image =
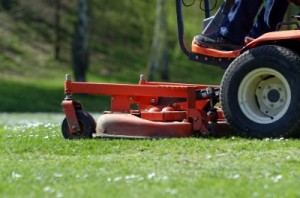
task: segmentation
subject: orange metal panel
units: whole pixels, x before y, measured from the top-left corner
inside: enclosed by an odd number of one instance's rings
[[[207,55],[208,57],[225,58],[235,58],[241,54],[243,52],[248,49],[266,42],[275,42],[281,40],[296,40],[300,41],[300,30],[289,30],[285,31],[276,31],[267,33],[247,44],[243,49],[232,51],[223,51],[215,49],[204,47],[202,47],[198,45],[193,42],[192,45],[192,52],[203,55]]]
[[[191,108],[195,109],[196,107],[196,92],[195,88],[191,87],[187,87],[187,94],[188,92],[187,99],[187,103],[188,109],[192,109]]]
[[[207,115],[202,116],[200,112],[201,111],[199,111],[195,109],[188,109],[188,116],[189,120],[193,125],[193,129],[194,131],[198,131],[206,133],[207,132],[206,129],[203,128],[203,124],[205,123],[205,116]]]
[[[187,112],[185,111],[171,111],[167,112],[141,112],[141,118],[148,120],[157,121],[181,121],[185,119],[187,119]]]
[[[202,47],[198,45],[193,42],[192,47],[192,52],[203,55],[206,55],[210,57],[223,58],[235,58],[240,55],[240,50],[230,51],[223,51],[215,49],[204,47]]]
[[[300,41],[300,30],[288,30],[286,31],[276,31],[267,33],[254,40],[246,45],[243,50],[244,51],[250,48],[252,48],[256,46],[266,42],[270,42],[274,43],[281,40],[296,40]]]
[[[111,111],[116,112],[122,112],[126,113],[130,112],[130,105],[132,101],[132,98],[127,96],[121,96],[117,95],[119,96],[112,96],[111,99]]]
[[[113,95],[119,95],[132,96],[130,97],[137,96],[150,96],[157,97],[161,96],[172,97],[185,97],[187,96],[186,87],[182,86],[168,86],[160,85],[162,86],[144,85],[121,84],[92,83],[72,82],[67,82],[66,84],[65,91],[69,93],[83,93],[90,94]]]
[[[170,86],[187,87],[194,87],[196,89],[204,89],[208,87],[219,88],[221,87],[217,85],[215,85],[197,84],[192,84],[180,83],[164,82],[156,82],[148,81],[144,81],[143,85],[147,85],[164,86]]]
[[[77,118],[74,106],[72,100],[63,100],[62,102],[62,106],[66,117],[70,132],[72,133],[76,133],[80,128]]]

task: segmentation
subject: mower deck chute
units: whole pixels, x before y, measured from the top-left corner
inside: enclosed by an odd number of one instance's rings
[[[68,74],[65,84],[65,91],[66,97],[62,104],[64,110],[66,115],[66,120],[62,130],[65,131],[64,137],[71,139],[76,138],[105,137],[159,138],[182,137],[218,135],[218,128],[222,128],[222,133],[227,125],[224,119],[222,111],[214,106],[218,103],[219,86],[214,86],[190,84],[170,83],[148,82],[142,76],[138,85],[128,84],[90,83],[72,82]],[[71,94],[80,93],[106,95],[111,96],[111,109],[99,117],[96,126],[94,120],[88,113],[84,111],[81,104],[73,99]],[[134,109],[131,109],[133,105],[138,107]],[[95,129],[90,127],[95,125]]]

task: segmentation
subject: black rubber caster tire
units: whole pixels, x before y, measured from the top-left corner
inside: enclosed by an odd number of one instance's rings
[[[62,134],[65,139],[80,139],[85,138],[85,139],[94,137],[92,135],[94,132],[95,134],[96,124],[96,123],[92,116],[88,113],[84,111],[80,110],[77,110],[76,113],[77,118],[79,123],[80,129],[76,134],[71,134],[68,126],[67,119],[65,118],[62,123],[61,128]]]

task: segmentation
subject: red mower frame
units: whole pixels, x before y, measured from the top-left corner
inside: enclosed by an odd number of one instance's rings
[[[213,134],[217,135],[217,128],[221,128],[222,133],[228,134],[227,125],[220,108],[215,108],[218,96],[219,87],[217,86],[154,82],[148,82],[141,76],[138,85],[128,84],[92,83],[74,82],[71,81],[70,75],[66,75],[65,90],[66,97],[62,104],[66,117],[69,132],[71,137],[81,131],[82,128],[75,112],[83,110],[80,103],[72,99],[72,94],[87,94],[106,95],[111,97],[111,107],[110,111],[106,111],[103,116],[107,116],[106,121],[108,123],[105,127],[110,133],[104,133],[100,134],[94,133],[94,137],[98,136],[105,137],[111,136],[124,137],[146,137],[151,138],[188,137],[199,135],[206,136]],[[111,121],[107,121],[107,119],[116,120],[115,122]],[[132,118],[127,116],[132,114]],[[133,109],[134,104],[137,108]]]

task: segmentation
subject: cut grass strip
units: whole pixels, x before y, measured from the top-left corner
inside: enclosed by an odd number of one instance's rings
[[[0,135],[1,141],[0,156],[1,160],[0,171],[1,176],[0,191],[1,197],[96,197],[166,197],[299,197],[300,163],[299,157],[300,151],[300,145],[298,140],[277,139],[251,140],[238,138],[218,139],[189,138],[181,139],[149,140],[106,140],[102,139],[69,141],[62,138],[60,132],[60,122],[63,116],[54,114],[1,114]]]

